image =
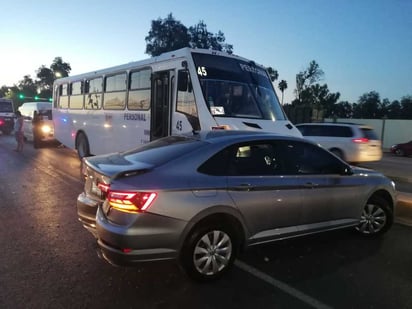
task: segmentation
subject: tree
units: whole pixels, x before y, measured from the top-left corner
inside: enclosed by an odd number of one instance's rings
[[[36,82],[38,92],[40,97],[47,98],[52,97],[52,89],[55,78],[65,77],[69,76],[70,70],[71,72],[71,67],[69,63],[63,62],[62,57],[55,57],[52,63],[48,69],[44,64],[37,70],[37,76],[38,80]]]
[[[71,72],[71,67],[69,63],[63,62],[62,58],[60,57],[55,57],[50,67],[50,68],[52,71],[55,78],[58,77],[65,77],[69,76],[70,70]]]
[[[47,66],[42,65],[37,71],[37,77],[40,79],[36,82],[40,90],[41,89],[52,89],[53,81],[54,83],[55,77],[53,71],[49,68],[45,67]]]
[[[24,94],[25,97],[35,97],[37,94],[37,87],[35,83],[31,77],[29,76],[31,75],[25,75],[22,80],[18,83],[18,88],[21,93]]]
[[[316,61],[312,60],[309,65],[307,69],[298,73],[296,76],[296,88],[295,92],[297,101],[298,100],[302,100],[302,95],[305,91],[307,89],[312,85],[316,83],[322,79],[324,75],[324,72],[320,69],[319,65]]]
[[[225,43],[225,35],[220,30],[216,35],[209,32],[205,23],[201,20],[198,24],[188,28],[179,21],[175,20],[171,12],[164,20],[160,18],[151,22],[151,29],[145,39],[147,44],[146,47],[146,53],[152,56],[157,56],[163,53],[186,47],[210,49],[222,51],[232,54],[233,45]]]
[[[146,47],[146,53],[152,56],[157,56],[165,52],[166,52],[190,46],[190,36],[187,29],[180,21],[176,21],[171,12],[166,19],[159,18],[156,20],[152,20],[151,29],[148,34],[145,38],[147,44]]]
[[[280,90],[282,94],[281,103],[283,105],[284,96],[284,92],[287,88],[288,86],[286,81],[285,80],[281,80],[278,85],[278,87]]]
[[[318,111],[323,111],[325,117],[333,116],[334,105],[338,100],[340,96],[340,92],[334,93],[330,93],[327,84],[322,85],[316,84],[308,88],[310,93],[312,104]]]
[[[207,25],[201,20],[197,25],[189,27],[188,31],[190,36],[190,48],[197,48],[210,49],[215,50],[224,51],[230,54],[232,53],[233,45],[225,43],[225,38],[224,34],[220,30],[217,34],[213,34],[207,30]]]
[[[329,115],[329,117],[344,118],[352,118],[353,114],[353,105],[347,101],[342,101],[333,105],[333,107],[331,111],[331,115]]]
[[[300,72],[296,76],[296,81],[295,98],[292,102],[292,107],[307,107],[311,110],[311,114],[312,119],[320,120],[324,117],[333,114],[334,106],[339,98],[341,93],[331,93],[328,88],[327,84],[320,85],[318,82],[323,78],[324,74],[323,70],[321,70],[318,63],[314,60],[309,63],[308,68]]]
[[[9,87],[6,86],[2,86],[0,89],[0,98],[6,97],[9,92]]]
[[[402,107],[402,118],[405,119],[412,119],[412,97],[410,94],[409,96],[405,96],[402,98],[400,103]]]
[[[402,117],[402,107],[399,101],[397,100],[395,100],[387,106],[387,117],[390,119],[401,119]]]
[[[296,97],[292,104],[297,105],[304,105],[311,106],[319,111],[322,110],[327,114],[331,112],[335,103],[336,103],[340,96],[340,92],[334,93],[330,93],[327,84],[321,85],[317,82],[323,78],[324,74],[323,70],[321,70],[318,63],[314,60],[310,62],[310,63],[307,69],[298,73],[296,76],[296,89],[295,91]]]
[[[362,95],[359,99],[354,109],[354,118],[367,118],[371,119],[384,117],[380,106],[381,106],[380,95],[375,91],[371,91]]]

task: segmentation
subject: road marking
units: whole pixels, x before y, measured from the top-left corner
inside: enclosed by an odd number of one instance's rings
[[[331,309],[333,308],[315,299],[292,287],[264,273],[253,267],[239,260],[235,260],[235,265],[244,271],[245,271],[262,280],[276,288],[294,297],[311,306],[315,308],[322,309]]]

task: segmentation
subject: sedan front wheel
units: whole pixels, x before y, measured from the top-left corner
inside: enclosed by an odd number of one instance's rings
[[[379,235],[384,233],[392,226],[393,222],[393,213],[386,200],[380,197],[372,197],[366,204],[363,210],[360,221],[356,229],[362,234],[368,236],[372,236]]]
[[[401,149],[396,149],[395,154],[398,156],[405,156],[405,154],[403,150]]]

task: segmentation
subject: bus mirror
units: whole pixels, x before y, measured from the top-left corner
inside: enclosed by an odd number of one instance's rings
[[[180,70],[178,73],[178,90],[181,91],[185,92],[188,91],[189,85],[190,80],[188,71],[186,70]]]

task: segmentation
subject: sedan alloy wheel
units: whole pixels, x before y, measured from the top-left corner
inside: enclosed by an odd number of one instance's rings
[[[359,224],[356,229],[361,233],[365,235],[376,235],[384,233],[385,231],[389,229],[393,222],[393,216],[392,212],[389,208],[386,201],[379,197],[374,197],[366,204],[363,210],[360,220]]]
[[[231,268],[235,259],[238,245],[232,229],[218,225],[200,227],[195,230],[186,242],[185,247],[182,253],[182,264],[188,275],[194,279],[202,281],[206,281],[213,280],[218,278],[229,269]]]
[[[232,252],[232,244],[230,238],[226,233],[222,231],[214,230],[204,235],[196,244],[193,256],[193,261],[196,268],[199,272],[205,275],[215,275],[229,264],[230,259]]]

